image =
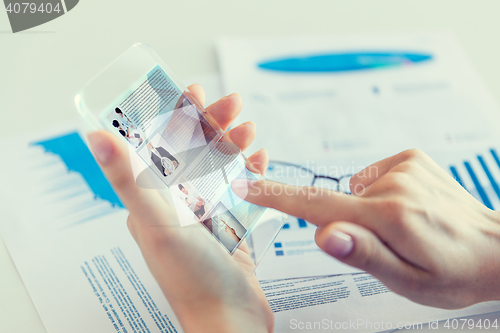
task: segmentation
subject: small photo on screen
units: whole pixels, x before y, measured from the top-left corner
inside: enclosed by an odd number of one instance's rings
[[[203,223],[207,229],[211,232],[214,237],[219,240],[230,253],[234,251],[236,247],[243,238],[247,230],[239,222],[231,212],[226,208],[222,202],[219,202],[210,213],[209,217],[204,220]]]
[[[155,172],[159,174],[160,177],[165,179],[173,177],[173,175],[179,172],[185,165],[184,161],[179,158],[176,153],[158,133],[153,139],[149,142],[139,151],[139,155],[143,158],[146,163],[152,167]]]
[[[142,131],[126,114],[120,107],[115,107],[106,117],[110,123],[120,135],[124,137],[134,149],[138,148],[143,144],[145,137]]]
[[[208,207],[209,203],[203,198],[199,194],[188,182],[183,182],[171,187],[173,187],[172,191],[177,193],[180,198],[193,213],[198,220],[198,221],[202,221],[202,220],[208,212]]]

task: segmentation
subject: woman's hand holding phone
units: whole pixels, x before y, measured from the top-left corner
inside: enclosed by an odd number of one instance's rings
[[[177,220],[175,209],[167,204],[158,192],[137,186],[131,169],[127,148],[124,143],[110,133],[102,130],[88,134],[89,142],[95,157],[103,171],[130,213],[127,223],[132,235],[138,244],[151,271],[171,305],[185,332],[270,332],[273,328],[273,314],[255,275],[245,278],[254,267],[247,248],[241,246],[231,258],[214,242],[208,242],[199,229],[186,227],[182,228],[173,226],[172,222]],[[236,93],[223,98],[206,108],[208,112],[224,131],[241,111],[241,98]],[[225,135],[243,151],[248,147],[255,137],[256,129],[255,124],[248,122],[227,131]],[[262,175],[267,167],[268,159],[266,150],[262,150],[247,158]],[[198,85],[192,85],[188,89],[197,100],[203,104],[205,99],[204,90]]]

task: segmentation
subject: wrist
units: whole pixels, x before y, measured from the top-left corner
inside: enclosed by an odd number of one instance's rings
[[[233,304],[231,306],[226,304],[224,305],[211,303],[206,305],[201,309],[190,309],[181,313],[185,314],[179,318],[184,331],[187,333],[197,332],[210,333],[223,333],[246,332],[252,333],[269,332],[266,324],[261,314],[256,312],[248,306],[239,307]]]
[[[486,239],[483,243],[481,256],[483,260],[481,260],[482,264],[479,272],[479,276],[477,280],[481,283],[480,291],[478,293],[477,302],[496,301],[500,300],[500,211],[488,211],[488,223],[481,225],[481,231]]]

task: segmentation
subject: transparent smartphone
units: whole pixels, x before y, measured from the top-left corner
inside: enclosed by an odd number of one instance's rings
[[[93,129],[105,129],[119,137],[127,144],[131,153],[131,161],[137,185],[166,193],[168,203],[174,207],[179,221],[173,227],[186,227],[202,225],[205,233],[215,239],[225,251],[232,255],[239,246],[249,246],[255,265],[259,263],[286,220],[286,215],[269,209],[248,203],[236,195],[231,188],[231,181],[238,178],[247,179],[263,179],[260,175],[251,171],[252,167],[236,145],[232,142],[211,116],[149,46],[136,43],[84,86],[75,98],[77,108],[81,115]]]

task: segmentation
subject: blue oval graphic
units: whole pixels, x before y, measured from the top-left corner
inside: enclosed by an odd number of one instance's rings
[[[290,57],[268,60],[258,63],[259,69],[283,72],[341,72],[363,70],[399,66],[424,62],[432,60],[432,55],[424,53],[388,52],[346,52],[344,53],[337,53],[314,55],[299,57]]]

